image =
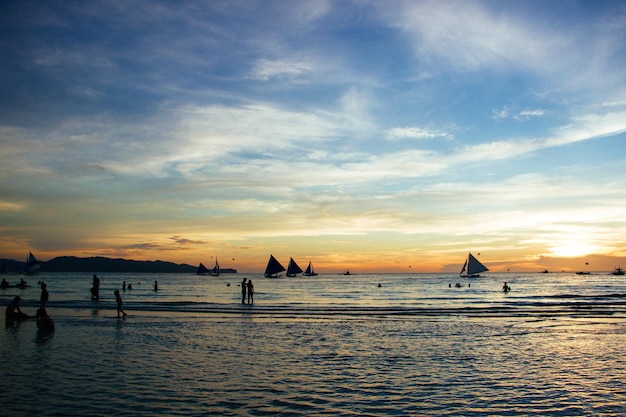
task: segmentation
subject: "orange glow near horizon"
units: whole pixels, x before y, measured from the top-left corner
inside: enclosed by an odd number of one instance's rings
[[[97,256],[145,261],[165,261],[196,266],[201,262],[208,266],[213,265],[216,255],[222,268],[233,268],[242,273],[263,273],[270,254],[274,256],[286,267],[291,256],[304,269],[310,260],[318,273],[342,273],[349,269],[352,273],[458,273],[467,255],[467,251],[424,256],[406,256],[403,252],[381,254],[376,252],[344,253],[335,253],[327,255],[311,255],[291,253],[283,248],[274,251],[255,249],[231,249],[215,255],[208,255],[206,251],[152,251],[148,250],[118,251],[84,251],[62,252],[31,249],[40,260],[45,261],[61,256],[93,257]],[[599,255],[587,255],[580,257],[539,256],[516,260],[501,253],[494,254],[481,252],[472,252],[493,272],[537,272],[548,268],[551,272],[584,270],[595,271],[610,271],[621,265],[626,265],[626,260],[623,256]],[[5,251],[1,257],[23,261],[29,251]]]

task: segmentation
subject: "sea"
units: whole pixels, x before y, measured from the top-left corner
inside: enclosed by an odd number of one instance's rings
[[[0,302],[6,304],[19,294],[23,311],[34,316],[40,295],[39,281],[46,281],[51,298],[46,309],[55,322],[54,332],[38,330],[34,319],[7,323],[0,334],[1,376],[0,415],[12,416],[626,416],[626,278],[605,272],[580,275],[565,273],[487,273],[478,278],[462,278],[454,274],[322,274],[313,277],[265,278],[259,274],[230,274],[217,277],[188,274],[101,274],[100,300],[91,301],[92,274],[42,272],[37,276],[3,275],[12,284],[25,277],[33,287],[0,289]],[[254,282],[254,304],[242,304],[240,283],[244,277]],[[114,292],[120,290],[126,317],[117,319]],[[506,294],[501,289],[505,280],[512,290]],[[123,281],[134,288],[122,291]]]

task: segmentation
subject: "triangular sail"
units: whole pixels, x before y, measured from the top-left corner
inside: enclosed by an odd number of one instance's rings
[[[209,272],[208,268],[207,268],[202,264],[204,263],[200,263],[197,269],[197,275],[203,275]]]
[[[469,256],[467,263],[468,263],[467,269],[468,275],[479,274],[477,273],[488,271],[488,268],[486,267],[479,261],[470,253]]]
[[[302,270],[293,259],[294,258],[290,258],[290,262],[289,262],[286,275],[289,277],[293,277],[297,275],[296,274],[304,272]]]
[[[220,274],[220,267],[216,256],[216,260],[215,265],[212,271],[211,270],[211,275],[215,276],[219,276]]]
[[[267,277],[273,277],[278,273],[284,271],[285,271],[285,269],[276,258],[273,257],[273,255],[270,255],[270,259],[269,260],[264,274],[266,278]]]
[[[470,253],[469,253],[467,258],[460,273],[460,277],[476,277],[480,275],[478,273],[488,271],[488,268],[485,266],[476,258]]]
[[[36,270],[40,268],[40,263],[32,253],[33,252],[29,252],[29,253],[26,260],[25,271],[26,274],[31,274],[35,272]]]
[[[311,261],[310,261],[307,268],[306,267],[305,273],[304,271],[305,276],[313,276],[317,275],[317,272],[316,274],[312,265]]]

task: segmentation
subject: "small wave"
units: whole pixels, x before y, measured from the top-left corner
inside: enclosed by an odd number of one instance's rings
[[[126,312],[153,312],[173,314],[185,314],[192,313],[204,315],[239,316],[243,315],[281,317],[400,317],[432,317],[468,316],[503,317],[554,316],[585,316],[594,317],[602,315],[626,316],[626,302],[618,302],[606,300],[607,297],[600,297],[605,302],[580,301],[582,302],[531,301],[474,306],[464,306],[458,307],[450,306],[442,307],[404,306],[394,305],[390,306],[330,305],[325,306],[296,304],[285,305],[241,304],[220,304],[201,302],[139,302],[123,305]],[[59,309],[75,311],[114,310],[114,305],[110,303],[66,302],[49,303],[49,310]]]

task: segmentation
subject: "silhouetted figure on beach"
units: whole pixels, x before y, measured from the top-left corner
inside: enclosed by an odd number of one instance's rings
[[[158,283],[155,279],[153,286],[154,291],[158,291]]]
[[[247,278],[244,277],[241,284],[242,300],[242,304],[245,304],[247,291]]]
[[[247,294],[248,304],[253,304],[254,288],[254,287],[251,280],[248,280],[247,285]]]
[[[92,296],[91,299],[94,300],[99,300],[100,279],[98,278],[96,274],[94,274],[93,277],[92,287],[90,291]]]
[[[125,291],[126,291],[127,286],[126,285],[126,281],[123,281],[123,283],[122,290]]]
[[[508,282],[504,282],[504,284],[502,288],[502,292],[508,293],[511,289],[510,285],[509,287],[507,283]]]
[[[49,294],[47,290],[47,284],[44,282],[41,283],[41,287],[40,304],[40,308],[44,309],[44,312],[49,298]]]
[[[123,317],[126,317],[127,315],[128,314],[124,312],[122,308],[123,303],[119,290],[115,290],[114,292],[116,300],[117,306],[117,317],[120,318],[120,313],[124,314],[123,315]]]
[[[14,320],[20,320],[29,318],[31,317],[22,312],[19,306],[21,299],[19,296],[15,296],[14,298],[7,306],[5,315],[7,319]]]
[[[53,318],[49,317],[44,307],[40,307],[36,312],[37,326],[39,330],[46,331],[54,331],[54,327],[55,329]]]

